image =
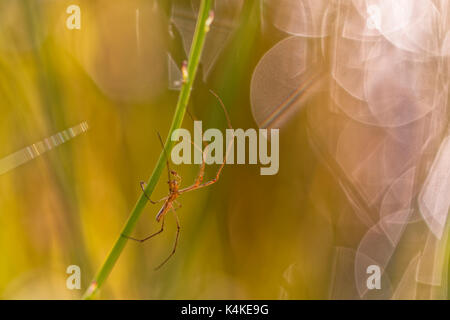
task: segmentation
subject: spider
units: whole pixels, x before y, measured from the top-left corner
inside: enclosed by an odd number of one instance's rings
[[[207,148],[202,152],[202,163],[199,172],[195,181],[192,185],[184,188],[180,188],[182,179],[177,172],[171,169],[164,145],[160,135],[158,132],[158,137],[161,144],[166,159],[166,163],[168,178],[169,194],[158,201],[154,201],[145,193],[145,182],[141,181],[140,184],[142,190],[146,198],[153,204],[164,202],[164,203],[156,216],[156,222],[161,222],[161,226],[160,230],[142,239],[139,239],[124,235],[123,236],[127,238],[141,243],[150,239],[164,231],[164,219],[167,212],[172,211],[176,221],[177,228],[174,246],[169,256],[159,265],[154,269],[157,270],[160,268],[175,254],[178,242],[181,227],[176,212],[177,209],[181,208],[181,204],[176,200],[181,194],[209,186],[217,182],[224,167],[233,139],[227,149],[224,159],[215,176],[211,181],[203,182],[205,167],[205,155]],[[229,116],[223,102],[217,94],[210,90],[210,91],[218,100],[225,114],[229,129],[233,129],[232,128]],[[201,149],[191,141],[191,142],[197,149]],[[191,117],[193,116],[188,112]]]

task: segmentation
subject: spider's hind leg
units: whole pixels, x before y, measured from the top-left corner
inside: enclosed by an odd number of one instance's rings
[[[175,241],[173,249],[169,256],[158,266],[154,269],[156,270],[160,269],[171,257],[175,254],[178,242],[180,231],[181,227],[180,226],[179,220],[174,208],[172,208],[176,222],[177,228]]]
[[[128,236],[122,234],[122,236],[130,240],[136,241],[141,243],[152,238],[157,235],[164,231],[164,218],[163,216],[162,220],[161,229],[158,231],[142,239],[139,239]]]

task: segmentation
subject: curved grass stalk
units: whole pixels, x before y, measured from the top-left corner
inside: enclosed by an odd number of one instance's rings
[[[165,143],[164,148],[170,154],[174,143],[171,139],[172,133],[181,126],[189,100],[191,91],[198,67],[206,36],[213,17],[211,9],[212,0],[202,0],[200,7],[186,71],[182,87],[179,96],[174,116]],[[142,192],[136,204],[110,252],[102,266],[83,296],[83,299],[93,299],[106,280],[122,252],[128,240],[127,238],[122,236],[131,234],[140,216],[148,201]],[[151,195],[161,175],[165,165],[165,161],[164,152],[162,151],[155,167],[145,189],[147,195]]]

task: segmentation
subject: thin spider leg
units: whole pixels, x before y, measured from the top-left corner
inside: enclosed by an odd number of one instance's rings
[[[145,184],[147,184],[143,181],[141,181],[140,184],[142,190],[145,196],[152,204],[156,204],[163,201],[167,200],[168,197],[165,197],[157,201],[154,201],[150,199],[150,198],[145,191]]]
[[[175,199],[173,203],[177,205],[177,209],[176,207],[175,210],[179,209],[183,206],[176,200]]]
[[[168,179],[170,182],[171,178],[171,171],[168,158],[167,155],[161,136],[159,132],[157,132],[158,137],[160,142],[165,156],[167,169],[168,171]]]
[[[226,117],[227,123],[229,128],[232,129],[231,122],[229,115],[224,104],[222,100],[214,91],[210,89],[210,93],[214,95],[217,99],[219,101],[220,105],[224,112]]]
[[[210,93],[214,95],[217,99],[225,115],[229,129],[233,129],[229,115],[225,106],[222,100],[214,91],[210,89]],[[224,164],[225,164],[227,159],[228,159],[228,155],[231,147],[233,147],[234,139],[234,130],[233,133],[230,143],[227,147],[226,154],[224,158],[223,164],[219,170],[218,174],[220,174],[220,172],[223,168]]]
[[[162,147],[166,161],[167,170],[168,174],[168,181],[172,180],[171,179],[171,175],[172,171],[171,172],[170,167],[168,159],[161,136],[159,132],[157,132],[158,137]],[[142,190],[146,198],[153,204],[155,204],[166,200],[169,197],[165,197],[157,201],[153,201],[147,194],[144,187],[145,183],[146,182],[141,181],[140,184]],[[177,172],[173,172],[176,178],[177,176],[181,182],[181,178],[175,173]]]
[[[158,266],[154,269],[156,270],[160,269],[171,257],[175,254],[178,242],[180,231],[181,228],[180,225],[178,217],[174,209],[172,207],[173,211],[176,221],[177,227],[176,237],[173,249],[169,256]]]
[[[189,116],[193,122],[198,121],[199,121],[198,118],[195,117],[189,110],[190,109],[186,109],[187,112]],[[191,141],[191,142],[194,146],[195,147],[199,150],[202,151],[202,149]],[[202,140],[203,147],[206,147],[207,145],[206,141],[204,141]],[[202,135],[202,132],[200,132],[200,135]]]
[[[168,156],[167,155],[166,150],[163,143],[162,139],[158,131],[158,136],[162,147],[163,149],[166,160],[166,164],[168,172],[168,177],[169,189],[170,193],[172,190],[170,180],[171,182],[171,175],[173,175],[178,182],[181,183],[182,178],[178,175],[176,171],[170,169],[169,160]],[[167,199],[168,197],[164,198]]]
[[[139,239],[124,235],[121,235],[124,237],[130,240],[133,240],[141,243],[152,238],[153,237],[163,232],[164,228],[164,217],[162,220],[161,229],[158,231],[154,233],[149,236],[142,239]]]
[[[173,170],[171,170],[171,173],[179,183],[182,181],[181,175],[180,177],[177,172]]]
[[[208,146],[205,146],[207,141],[203,141],[205,149],[202,153],[202,163],[198,174],[194,184],[190,187],[184,189],[184,192],[188,191],[193,190],[200,186],[203,181],[205,168],[205,163],[206,153]],[[211,94],[215,96],[219,102],[220,105],[224,112],[227,122],[229,128],[232,129],[230,118],[225,106],[221,99],[213,90],[209,90]],[[222,170],[228,156],[230,148],[233,143],[234,137],[234,133],[230,144],[227,148],[225,157],[222,165],[219,169],[217,176],[219,175]],[[194,122],[197,119],[187,110],[188,114]],[[200,148],[196,144],[191,141],[192,144],[198,149]],[[207,184],[208,186],[216,181]],[[214,179],[217,180],[218,178]]]
[[[203,180],[205,169],[205,164],[206,166],[205,159],[206,156],[205,156],[208,146],[207,146],[203,152],[202,150],[202,163],[198,174],[194,184],[197,185],[201,184]],[[194,146],[196,146],[192,141],[190,142],[194,144]]]
[[[207,150],[206,148],[202,156],[202,162],[199,173],[195,181],[191,186],[181,189],[177,192],[181,193],[179,194],[183,193],[200,188],[198,187],[202,185],[204,175],[205,167],[205,153]]]
[[[205,149],[205,151],[192,141],[190,141],[193,146],[202,153],[202,163],[198,174],[196,180],[195,184],[199,185],[203,180],[205,167],[205,153],[207,146],[206,141],[205,140],[204,142],[202,138],[203,146]],[[193,122],[198,121],[198,119],[188,110],[190,109],[186,109],[187,112],[189,116]],[[201,135],[202,135],[201,131],[200,134]]]
[[[219,180],[222,169],[224,168],[225,162],[220,166],[220,167],[217,173],[216,174],[215,178],[207,182],[200,184],[195,184],[195,183],[192,185],[183,189],[179,190],[179,194],[180,194],[198,189],[211,185],[215,183]]]
[[[205,165],[205,159],[206,147],[203,155],[203,159],[202,164],[199,175],[196,180],[194,184],[190,186],[180,190],[179,191],[180,194],[183,193],[201,188],[211,185],[218,181],[221,173],[226,163],[230,150],[233,145],[234,141],[234,132],[232,138],[227,148],[223,161],[216,174],[215,178],[208,182],[202,183]],[[229,128],[232,129],[231,122],[227,111],[220,97],[214,92],[211,89],[210,92],[218,99],[221,106],[225,114]]]

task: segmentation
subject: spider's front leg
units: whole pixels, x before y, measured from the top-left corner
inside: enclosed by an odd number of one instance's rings
[[[172,170],[170,171],[171,175],[173,175],[178,182],[181,183],[182,179],[180,175],[178,175],[178,173],[176,171]]]
[[[202,183],[203,179],[204,165],[203,163],[201,168],[200,173],[196,180],[194,184],[179,191],[180,194],[198,189],[211,185],[215,183],[219,180],[220,176],[225,164],[225,160],[221,165],[217,172],[215,177],[211,180],[207,182]]]
[[[202,162],[199,173],[194,183],[190,186],[180,190],[179,194],[198,189],[211,185],[215,183],[219,180],[221,173],[227,161],[228,156],[230,151],[234,144],[234,132],[232,138],[230,142],[227,147],[223,161],[217,172],[215,177],[211,180],[203,183],[204,173],[205,169],[206,155],[208,145],[202,153]],[[222,100],[214,91],[210,90],[210,91],[218,100],[224,112],[229,129],[233,129],[231,123],[228,113]],[[199,147],[191,141],[196,148],[199,149]]]
[[[167,196],[163,198],[159,199],[161,200],[155,201],[151,200],[151,199],[147,194],[145,190],[145,185],[147,184],[143,181],[141,181],[140,184],[142,190],[145,196],[152,204],[156,204],[163,201],[167,200],[168,198]]]

